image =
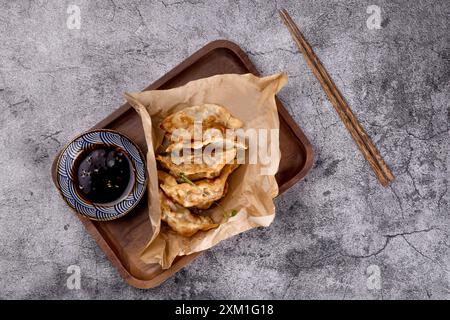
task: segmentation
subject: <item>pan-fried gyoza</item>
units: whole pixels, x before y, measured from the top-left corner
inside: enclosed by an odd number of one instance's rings
[[[198,161],[198,157],[195,153],[190,156],[189,161],[185,161],[187,156],[181,156],[175,159],[170,155],[172,154],[157,155],[156,158],[165,169],[168,169],[171,175],[178,177],[183,173],[189,180],[197,180],[205,178],[211,179],[217,177],[226,164],[232,161],[236,156],[236,149],[234,148],[220,153],[216,153],[209,161],[203,161],[203,153],[200,153],[200,161]]]
[[[162,220],[166,222],[174,231],[185,236],[191,236],[199,231],[206,231],[218,226],[208,215],[208,209],[226,195],[228,186],[227,180],[233,171],[240,165],[236,163],[237,148],[246,149],[245,143],[238,141],[236,134],[226,130],[244,127],[242,121],[232,116],[224,107],[212,104],[205,104],[187,108],[170,115],[160,123],[160,127],[166,131],[164,147],[159,149],[156,158],[161,168],[158,172],[160,191]],[[202,140],[195,140],[191,138],[199,127],[207,132],[201,136]],[[184,129],[188,136],[181,137],[177,135],[177,129]]]
[[[195,207],[199,209],[207,209],[216,201],[220,199],[224,196],[228,177],[238,166],[237,164],[230,164],[225,166],[220,175],[214,179],[205,179],[194,182],[186,182],[178,183],[176,178],[169,174],[159,171],[158,176],[161,182],[160,186],[166,195],[182,206],[187,208],[191,207]]]
[[[205,131],[201,139],[195,140],[191,140],[192,136],[188,135],[185,139],[179,139],[179,137],[175,138],[173,142],[169,142],[165,150],[167,152],[178,152],[183,149],[188,148],[196,149],[200,149],[208,145],[213,146],[217,148],[221,148],[226,150],[234,147],[246,149],[245,143],[239,140],[236,131],[233,130],[224,132],[216,128],[210,128]],[[171,138],[173,136],[168,136]]]
[[[242,121],[232,116],[224,107],[214,104],[205,104],[201,105],[186,108],[171,115],[162,121],[161,126],[162,129],[169,133],[173,133],[177,129],[184,129],[192,133],[194,127],[194,123],[198,123],[202,125],[202,129],[205,130],[209,128],[216,128],[220,127],[224,128],[235,129],[241,128],[243,125]]]
[[[172,230],[184,236],[189,237],[198,232],[199,231],[205,231],[209,230],[218,226],[218,224],[215,224],[210,217],[206,216],[198,215],[191,213],[189,209],[177,204],[172,201],[160,190],[161,217],[162,221],[166,222]]]

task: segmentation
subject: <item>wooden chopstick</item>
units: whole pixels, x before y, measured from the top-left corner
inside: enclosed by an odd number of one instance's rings
[[[278,11],[297,45],[304,56],[310,68],[322,86],[333,106],[357,145],[365,158],[369,163],[378,179],[383,186],[387,186],[389,182],[395,179],[390,169],[381,156],[380,153],[357,119],[333,81],[314,52],[297,27],[285,9]]]

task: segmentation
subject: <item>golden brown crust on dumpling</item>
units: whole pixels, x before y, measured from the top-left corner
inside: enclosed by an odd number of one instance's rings
[[[161,215],[161,219],[168,224],[171,229],[180,234],[184,236],[189,237],[193,235],[199,231],[205,231],[209,230],[218,226],[218,224],[215,224],[210,217],[193,214],[188,209],[181,206],[175,203],[165,196],[164,192],[160,191]]]

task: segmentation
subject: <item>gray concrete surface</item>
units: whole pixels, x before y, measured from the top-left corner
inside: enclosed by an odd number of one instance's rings
[[[449,211],[448,173],[449,153],[450,93],[449,1],[185,1],[114,1],[2,1],[0,11],[0,298],[80,298],[149,299],[174,298],[413,299],[450,299]],[[142,89],[208,42],[219,38],[230,39],[240,44],[263,74],[285,71],[290,75],[289,83],[279,96],[311,141],[316,153],[315,166],[306,178],[276,200],[278,216],[270,228],[253,230],[220,244],[156,289],[139,291],[125,283],[56,192],[49,175],[51,163],[56,153],[71,137],[95,124],[123,102],[122,91]],[[276,12],[280,7],[286,7],[299,25],[359,118],[393,169],[397,179],[388,189],[380,186],[310,71]],[[81,290],[69,290],[66,286],[68,265],[79,265],[81,269]],[[66,27],[67,9],[73,3],[81,9],[81,29],[73,30]],[[369,4],[381,7],[382,29],[369,29],[366,24]]]

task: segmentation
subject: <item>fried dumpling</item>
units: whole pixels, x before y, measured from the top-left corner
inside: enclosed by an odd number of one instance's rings
[[[221,171],[227,163],[231,163],[236,156],[236,149],[234,148],[215,154],[210,160],[212,161],[203,161],[203,152],[198,156],[193,152],[189,157],[189,161],[185,162],[183,157],[172,158],[171,154],[157,155],[156,158],[162,166],[170,171],[173,176],[178,177],[183,173],[189,180],[197,180],[205,178],[211,179],[219,176]],[[200,157],[200,160],[195,158]]]
[[[193,235],[199,231],[205,231],[209,230],[218,226],[218,224],[215,224],[211,218],[207,216],[197,215],[190,212],[189,209],[183,207],[175,203],[168,198],[166,196],[161,190],[159,190],[161,209],[161,219],[167,223],[175,232],[184,236],[189,237]]]
[[[191,207],[195,207],[199,209],[207,209],[216,201],[222,198],[225,194],[227,186],[227,177],[240,165],[236,164],[228,164],[223,169],[218,177],[214,179],[205,179],[194,182],[190,181],[179,183],[177,181],[173,176],[162,171],[158,171],[158,177],[160,181],[160,186],[167,196],[169,197],[177,203],[187,208]]]
[[[217,136],[212,137],[207,137],[202,140],[198,141],[176,141],[169,144],[165,150],[165,152],[175,152],[177,153],[184,149],[200,149],[208,146],[211,148],[222,150],[227,150],[232,148],[236,148],[247,149],[245,142],[237,141],[235,136],[231,137]]]
[[[202,123],[202,129],[221,127],[233,129],[241,128],[243,125],[242,121],[232,116],[224,107],[214,104],[204,104],[186,108],[175,113],[167,117],[161,124],[161,128],[170,133],[172,133],[177,129],[184,129],[192,132],[194,123]]]

